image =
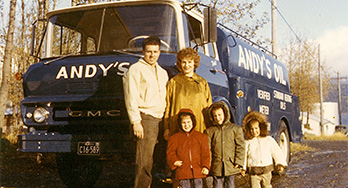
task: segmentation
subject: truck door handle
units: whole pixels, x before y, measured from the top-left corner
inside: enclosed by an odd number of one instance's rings
[[[215,73],[217,72],[217,69],[216,68],[212,68],[211,67],[210,72]]]

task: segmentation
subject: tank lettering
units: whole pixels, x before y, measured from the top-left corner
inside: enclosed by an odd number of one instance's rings
[[[265,91],[263,90],[257,89],[258,98],[261,99],[268,101],[270,101],[271,97],[271,96],[270,92]]]
[[[266,62],[267,74],[267,78],[270,79],[272,78],[272,71],[270,67],[271,62],[267,59],[266,58]]]
[[[259,112],[266,115],[269,115],[269,107],[265,105],[259,105]]]
[[[282,67],[275,64],[274,65],[274,69],[275,81],[282,84],[282,85],[286,85],[286,82],[284,78],[284,75]]]
[[[287,102],[292,103],[292,96],[291,95],[285,94],[284,96],[284,100]]]
[[[247,70],[249,69],[246,63],[245,58],[243,51],[242,45],[241,47],[239,44],[239,59],[238,66],[241,67],[242,63],[244,65],[243,68]]]
[[[292,96],[289,94],[284,93],[280,91],[274,90],[273,94],[274,99],[280,100],[279,101],[279,108],[282,110],[286,110],[287,108],[287,103],[292,103]]]
[[[71,73],[70,77],[73,78],[74,78],[76,73],[77,78],[82,78],[83,72],[83,67],[81,64],[78,69],[78,71],[76,67],[77,66],[72,66],[71,69]]]
[[[106,69],[104,65],[105,64],[99,64],[99,66],[102,70],[103,72],[103,76],[107,76],[107,72],[113,65],[113,63],[111,63]]]
[[[279,91],[274,90],[274,98],[280,100],[284,100],[284,93],[283,93]]]
[[[68,76],[67,71],[65,66],[62,66],[59,71],[56,77],[56,79],[60,79],[62,76],[64,79],[68,79]]]
[[[260,66],[260,71],[261,69],[260,73],[261,71],[261,76],[264,76],[264,70],[263,72],[264,68],[265,56],[263,55],[262,54],[261,59],[258,55],[257,57],[259,58]]]
[[[97,68],[96,65],[86,65],[85,78],[91,78],[95,76],[97,72]]]
[[[107,65],[101,63],[97,65],[94,64],[82,65],[77,66],[73,65],[70,68],[70,69],[65,66],[61,66],[56,76],[57,81],[58,80],[62,78],[65,79],[72,79],[76,78],[78,79],[87,78],[91,78],[96,77],[97,73],[101,71],[103,76],[108,76],[109,71],[113,70],[111,69],[116,69],[117,71],[117,75],[123,76],[128,70],[130,63],[128,62],[124,62],[118,63],[120,62],[114,62],[116,63],[111,63]]]
[[[118,70],[117,74],[123,76],[128,70],[130,63],[128,62],[123,62],[119,64],[118,68],[119,72]]]
[[[253,67],[253,61],[252,52],[245,48],[244,48],[246,60],[247,70],[252,71]]]
[[[257,74],[259,73],[259,64],[263,64],[260,62],[260,57],[256,54],[253,52],[252,51],[253,61],[253,72]],[[261,76],[263,73],[261,72],[264,72],[260,70]]]
[[[270,61],[264,54],[261,55],[254,52],[254,51],[247,49],[249,48],[243,48],[240,44],[239,47],[239,52],[238,67],[240,67],[253,73],[258,74],[262,76],[266,76],[269,80],[270,79],[274,78],[275,81],[283,85],[287,84],[284,73],[286,73],[283,66],[280,65]]]
[[[280,101],[280,109],[285,110],[286,110],[286,102],[282,101]]]

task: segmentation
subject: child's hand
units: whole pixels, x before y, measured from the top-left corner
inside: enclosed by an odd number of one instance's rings
[[[237,164],[233,167],[236,168],[240,168],[241,166]]]
[[[202,174],[207,175],[209,174],[209,170],[205,167],[203,167],[202,172]]]
[[[180,165],[181,167],[183,162],[181,161],[175,161],[174,166],[180,167]]]
[[[241,175],[244,177],[246,174],[246,170],[242,169],[241,171]]]
[[[283,172],[284,168],[283,166],[279,165],[278,164],[277,169],[279,173]]]

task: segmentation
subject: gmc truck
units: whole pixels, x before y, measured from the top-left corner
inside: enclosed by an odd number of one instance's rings
[[[255,110],[268,115],[270,134],[276,139],[288,161],[290,160],[290,142],[302,142],[302,133],[299,115],[298,98],[290,93],[289,81],[286,67],[271,54],[253,45],[225,26],[216,23],[216,14],[213,8],[205,6],[202,14],[195,10],[198,4],[183,4],[173,0],[126,0],[122,1],[75,6],[48,12],[41,41],[37,41],[39,49],[34,50],[40,59],[38,63],[32,64],[22,76],[23,80],[24,98],[21,102],[21,112],[23,121],[28,130],[25,134],[18,135],[20,152],[44,153],[55,153],[59,173],[62,181],[70,187],[86,187],[92,185],[97,181],[102,170],[103,163],[102,159],[115,154],[127,156],[135,154],[135,144],[131,137],[129,122],[124,102],[122,77],[131,65],[142,57],[142,41],[149,36],[158,36],[161,40],[161,53],[158,63],[167,70],[169,77],[175,76],[179,71],[176,67],[176,53],[183,48],[192,47],[197,50],[201,58],[200,65],[196,72],[208,81],[214,101],[223,101],[229,106],[232,116],[231,120],[240,126],[245,113]]]

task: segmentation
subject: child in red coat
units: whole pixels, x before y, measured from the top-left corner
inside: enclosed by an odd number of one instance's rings
[[[191,109],[181,109],[177,116],[177,121],[180,131],[172,136],[170,138],[168,142],[167,155],[167,162],[171,169],[171,170],[175,170],[175,179],[179,181],[179,186],[183,188],[192,188],[190,187],[198,188],[202,188],[202,178],[206,177],[209,172],[210,166],[210,151],[207,136],[204,134],[195,130],[194,128],[196,125],[196,118]]]

